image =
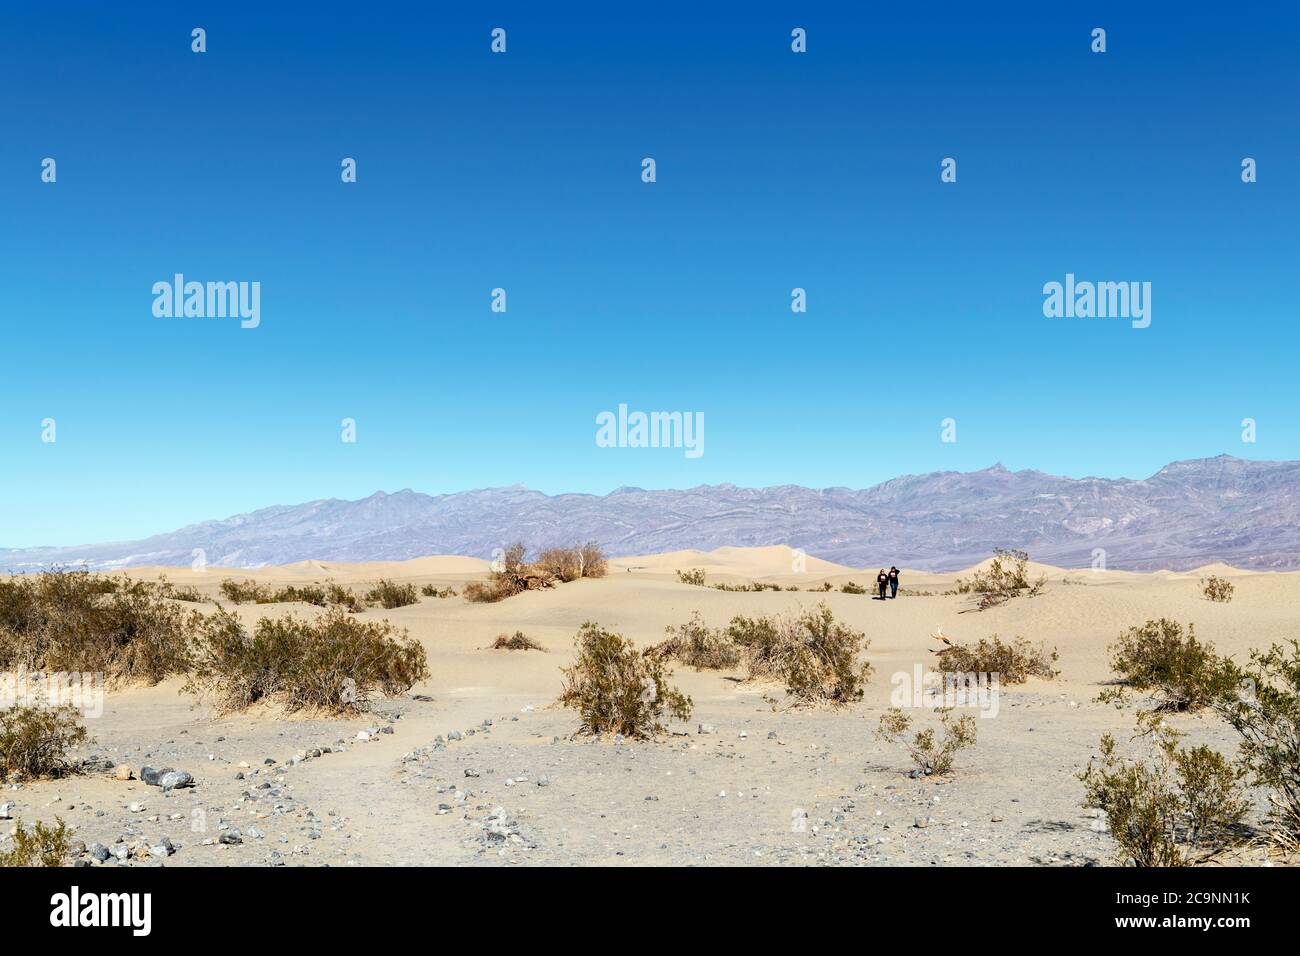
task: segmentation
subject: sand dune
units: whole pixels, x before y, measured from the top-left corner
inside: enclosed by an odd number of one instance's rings
[[[960,574],[925,575],[903,570],[904,596],[886,602],[839,592],[736,592],[681,584],[672,571],[698,566],[717,579],[871,583],[869,573],[811,559],[802,574],[790,570],[791,550],[775,547],[666,554],[614,561],[609,575],[485,604],[429,597],[410,607],[362,612],[407,629],[427,650],[431,678],[400,699],[376,701],[374,714],[358,720],[277,716],[269,712],[218,718],[170,681],[159,687],[111,690],[87,751],[117,762],[184,767],[196,776],[198,788],[165,795],[147,786],[88,777],[30,783],[6,795],[24,820],[64,818],[87,843],[167,836],[181,848],[167,865],[224,865],[286,861],[310,864],[507,863],[653,865],[677,863],[1068,864],[1114,861],[1114,843],[1083,806],[1077,774],[1108,730],[1131,746],[1133,711],[1095,701],[1110,674],[1106,649],[1125,628],[1161,616],[1196,625],[1197,635],[1242,660],[1254,648],[1297,636],[1300,573],[1257,573],[1214,566],[1186,574],[1078,571],[1036,566],[1049,579],[1043,594],[979,612],[970,598],[941,592]],[[687,736],[625,746],[572,738],[577,716],[554,704],[579,625],[594,620],[645,647],[698,612],[707,624],[721,627],[735,615],[780,614],[822,602],[867,637],[874,674],[863,702],[840,710],[790,710],[775,685],[740,682],[741,674],[676,669],[673,679],[696,703],[692,722],[673,728]],[[978,720],[979,742],[948,781],[909,779],[907,756],[871,734],[900,681],[931,666],[936,625],[957,640],[1021,636],[1059,650],[1060,677],[1002,689],[997,716]],[[224,576],[276,581],[398,579],[452,584],[483,576],[487,562],[462,557],[427,557],[410,561],[343,565],[317,561],[261,570],[164,568],[171,580],[215,597]],[[243,845],[224,847],[170,817],[195,810],[246,829]],[[1171,716],[1190,739],[1233,751],[1232,734],[1210,718]],[[515,821],[523,842],[498,845],[483,837],[489,813],[500,805]],[[1201,595],[1199,578],[1210,571],[1232,577],[1237,591],[1231,604],[1212,604]],[[520,629],[540,643],[542,652],[487,651],[494,637]],[[298,604],[235,608],[247,624],[265,615],[322,613]],[[342,750],[289,767],[288,758],[324,744]],[[370,726],[392,729],[362,742],[355,735]],[[792,830],[791,815],[806,814],[811,827]],[[924,829],[911,826],[920,814],[934,821]],[[142,814],[124,809],[134,800],[146,804]]]

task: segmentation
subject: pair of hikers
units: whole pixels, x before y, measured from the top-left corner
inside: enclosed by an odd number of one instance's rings
[[[877,582],[880,600],[885,600],[887,588],[890,598],[896,598],[899,582],[899,569],[892,565],[889,570],[881,569],[877,577]]]

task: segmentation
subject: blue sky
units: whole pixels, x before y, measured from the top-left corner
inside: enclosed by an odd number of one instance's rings
[[[722,4],[585,5],[388,3],[288,5],[82,2],[12,6],[0,14],[0,225],[5,347],[0,356],[0,547],[128,539],[267,505],[408,488],[437,493],[520,482],[550,493],[723,483],[866,486],[902,473],[1004,465],[1066,474],[1145,477],[1170,460],[1227,453],[1266,460],[1300,457],[1295,381],[1300,134],[1300,15],[1292,5],[1237,3],[1212,14],[1187,4]],[[153,317],[151,285],[180,271],[189,279],[261,282],[261,326],[249,330],[228,319]],[[705,413],[705,455],[689,460],[680,449],[596,448],[595,415],[618,407]],[[1152,283],[1152,322],[1044,318],[1042,286],[1070,272],[1082,279]],[[358,182],[340,183],[341,158],[357,159]],[[507,54],[489,52],[492,28],[507,29]],[[492,288],[507,289],[508,313],[489,311]],[[1242,418],[1258,420],[1258,443],[1240,442]],[[206,28],[208,53],[191,53],[191,28]],[[958,182],[940,183],[942,158],[958,160]],[[807,289],[808,312],[790,312],[791,288]],[[1241,183],[1240,161],[1257,159],[1259,182]],[[1107,53],[1090,52],[1090,30],[1107,29]],[[808,53],[790,52],[794,26],[807,29]],[[940,420],[957,419],[957,442],[940,442]],[[39,181],[45,156],[57,159],[57,183]],[[640,181],[644,156],[657,160],[657,183]],[[357,420],[357,442],[340,441],[342,418]],[[57,442],[42,443],[42,419],[56,419]]]

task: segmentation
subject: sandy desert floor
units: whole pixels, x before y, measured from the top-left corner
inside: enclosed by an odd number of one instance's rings
[[[0,796],[24,822],[62,817],[86,844],[174,845],[165,865],[674,864],[1077,865],[1114,863],[1115,845],[1099,819],[1082,805],[1077,777],[1107,729],[1128,742],[1135,709],[1094,702],[1109,674],[1105,649],[1126,627],[1162,616],[1195,623],[1198,635],[1241,659],[1253,648],[1296,635],[1300,615],[1300,575],[1215,569],[1237,585],[1233,602],[1215,605],[1202,597],[1197,581],[1205,572],[1139,574],[1048,569],[1045,593],[974,613],[967,598],[939,595],[958,575],[903,572],[904,594],[888,602],[835,592],[738,593],[680,584],[674,569],[703,566],[711,582],[870,583],[874,575],[809,559],[805,572],[792,575],[789,549],[763,547],[612,561],[609,575],[488,604],[424,597],[416,606],[363,612],[407,628],[427,648],[432,678],[399,700],[379,699],[364,719],[286,717],[269,711],[220,719],[179,689],[180,682],[109,692],[103,716],[87,721],[95,740],[80,753],[126,764],[176,767],[193,773],[197,786],[170,792],[97,774],[5,787]],[[576,715],[554,704],[578,626],[590,619],[646,645],[699,611],[708,625],[723,625],[735,614],[771,614],[821,602],[868,637],[874,673],[865,701],[842,710],[789,709],[778,686],[741,683],[737,674],[676,669],[675,682],[695,700],[694,718],[653,742],[619,742],[576,736]],[[1058,648],[1061,678],[1002,688],[997,716],[978,719],[978,742],[948,779],[912,778],[906,753],[872,736],[880,714],[889,704],[892,675],[928,665],[936,624],[958,640],[1021,636]],[[168,569],[170,581],[216,596],[222,578],[360,583],[384,576],[457,588],[484,575],[487,563],[465,558],[427,558],[403,563],[342,566],[312,563],[255,571]],[[1172,719],[1195,742],[1210,741],[1235,754],[1233,734],[1209,716]],[[519,629],[543,644],[546,652],[488,651],[495,636]],[[297,604],[239,607],[246,621],[288,610],[309,616],[318,610]],[[1263,850],[1247,850],[1234,863],[1265,864]],[[133,569],[132,576],[151,577],[163,569]],[[220,842],[237,829],[240,843]]]

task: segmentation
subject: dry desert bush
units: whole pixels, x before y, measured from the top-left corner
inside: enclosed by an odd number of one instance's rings
[[[422,587],[420,592],[423,596],[444,599],[455,596],[457,593],[455,589],[449,586],[440,590],[434,584],[427,584]]]
[[[85,742],[88,736],[78,711],[72,706],[56,707],[10,706],[0,711],[0,781],[16,776],[26,779],[64,776],[74,769],[67,756],[69,750]]]
[[[912,716],[894,706],[881,715],[876,734],[880,739],[903,746],[908,752],[921,774],[944,776],[952,771],[955,758],[960,751],[975,745],[977,733],[975,720],[970,714],[955,718],[951,708],[940,709],[940,734],[933,728],[926,728],[909,735],[912,725]]]
[[[184,669],[190,642],[202,615],[170,600],[165,587],[155,583],[109,578],[83,570],[44,572],[0,581],[0,670],[22,669],[103,674],[107,680],[154,684]]]
[[[1214,644],[1197,641],[1193,624],[1188,624],[1185,634],[1181,623],[1162,618],[1129,628],[1110,649],[1111,667],[1122,685],[1103,692],[1098,700],[1120,702],[1126,688],[1151,695],[1158,710],[1177,711],[1195,711],[1236,690],[1235,679],[1215,652]]]
[[[1059,673],[1053,666],[1058,658],[1057,650],[1047,651],[1044,645],[1035,645],[1019,636],[1009,643],[1003,643],[996,633],[985,639],[981,639],[975,644],[952,644],[938,652],[939,660],[938,670],[942,673],[979,674],[997,674],[1001,683],[1014,684],[1023,683],[1031,676],[1049,679],[1057,677]]]
[[[866,651],[870,643],[863,634],[835,620],[832,612],[824,603],[815,608],[779,618],[735,616],[725,632],[726,637],[740,648],[750,679],[773,679],[784,683],[788,694],[798,702],[840,705],[861,699],[872,670],[870,663],[858,661],[858,654]]]
[[[1045,577],[1030,581],[1027,570],[1028,554],[1024,550],[996,548],[990,566],[982,571],[975,571],[970,580],[958,578],[954,593],[978,595],[977,606],[981,610],[1001,604],[1015,597],[1037,595],[1045,585]]]
[[[1214,575],[1201,579],[1200,583],[1203,595],[1210,601],[1218,603],[1227,603],[1231,601],[1236,587],[1224,577]]]
[[[575,637],[577,656],[572,666],[562,668],[563,682],[560,703],[578,710],[584,731],[595,734],[612,733],[627,737],[646,738],[662,732],[665,714],[688,721],[692,710],[692,700],[668,682],[671,675],[663,659],[652,652],[641,653],[622,635],[604,630],[593,622],[585,622]]]
[[[741,658],[741,650],[724,632],[705,626],[698,611],[693,613],[691,620],[675,628],[670,626],[666,628],[667,639],[649,649],[649,652],[665,659],[673,659],[686,666],[698,669],[729,669],[737,665]]]
[[[525,635],[522,631],[517,631],[512,635],[500,634],[491,645],[491,649],[515,651],[513,650],[545,650],[541,644]]]
[[[416,587],[411,583],[400,584],[387,579],[380,579],[376,584],[365,596],[365,601],[371,605],[391,609],[417,604],[419,597]]]
[[[20,820],[15,822],[13,837],[13,846],[0,852],[0,867],[63,867],[72,848],[72,831],[57,817],[54,826],[48,826],[40,822],[29,828],[24,826]]]
[[[224,597],[236,604],[305,603],[321,607],[336,605],[342,606],[355,613],[365,609],[365,600],[350,589],[329,580],[323,584],[311,583],[297,586],[288,585],[275,590],[249,579],[239,582],[226,578],[219,586]]]
[[[338,713],[362,712],[376,691],[392,697],[406,692],[429,675],[424,647],[386,621],[365,621],[348,615],[341,607],[332,607],[314,621],[287,614],[277,619],[260,619],[250,636],[236,616],[222,610],[205,620],[194,655],[187,689],[209,699],[223,712],[242,710],[260,701],[276,702],[289,712],[306,709]]]
[[[1300,641],[1293,640],[1286,644],[1275,644],[1266,650],[1252,652],[1249,664],[1243,667],[1224,661],[1225,676],[1219,681],[1222,687],[1236,686],[1236,693],[1222,693],[1214,703],[1215,709],[1240,736],[1239,766],[1253,785],[1267,788],[1270,808],[1267,824],[1271,841],[1277,848],[1290,853],[1300,852]]]
[[[1164,726],[1148,725],[1149,732],[1138,738],[1152,747],[1152,760],[1124,759],[1118,755],[1113,735],[1107,734],[1100,739],[1100,758],[1092,760],[1079,776],[1086,790],[1085,806],[1101,809],[1124,860],[1136,866],[1186,866],[1202,862],[1237,842],[1236,829],[1248,807],[1237,785],[1238,773],[1221,754],[1205,745],[1189,748],[1178,747],[1179,735]]]
[[[592,578],[603,577],[607,571],[607,561],[600,547],[593,542],[568,548],[553,548],[543,551],[535,562],[526,562],[526,546],[521,542],[516,542],[504,551],[497,567],[491,571],[487,582],[472,582],[464,587],[464,596],[468,601],[480,603],[494,603],[528,590],[548,588],[583,577]]]
[[[680,583],[696,586],[704,586],[706,577],[706,572],[702,569],[696,568],[694,569],[678,570],[676,573]]]

